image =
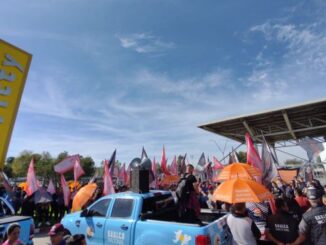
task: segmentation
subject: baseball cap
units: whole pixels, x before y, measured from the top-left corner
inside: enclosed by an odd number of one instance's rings
[[[59,223],[58,223],[54,225],[53,225],[50,230],[48,234],[49,235],[51,236],[56,235],[60,232],[64,232],[64,230],[65,230],[63,225]]]
[[[307,194],[306,194],[308,199],[313,200],[315,200],[321,198],[321,193],[317,188],[313,187],[309,187],[307,190]]]

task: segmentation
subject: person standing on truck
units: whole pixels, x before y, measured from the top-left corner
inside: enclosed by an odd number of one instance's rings
[[[23,244],[22,241],[19,240],[20,230],[21,228],[19,224],[18,223],[14,223],[10,225],[7,230],[5,241],[2,245],[21,245]]]
[[[186,168],[186,172],[183,177],[180,181],[177,188],[178,202],[178,208],[181,221],[188,223],[202,223],[199,219],[200,209],[199,197],[198,196],[200,192],[199,189],[199,184],[196,178],[193,174],[194,166],[189,163]]]

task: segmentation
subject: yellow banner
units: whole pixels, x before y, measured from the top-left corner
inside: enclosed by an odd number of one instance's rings
[[[20,102],[25,82],[29,68],[32,56],[28,53],[0,39],[0,169],[3,169],[6,156],[17,112]]]

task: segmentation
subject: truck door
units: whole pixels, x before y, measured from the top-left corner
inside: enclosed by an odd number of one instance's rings
[[[113,205],[111,213],[109,219],[106,223],[104,239],[105,239],[105,244],[114,245],[131,245],[132,228],[134,223],[132,216],[134,208],[134,199],[130,198],[116,198]]]
[[[102,199],[97,202],[88,209],[88,212],[87,217],[81,218],[81,220],[79,220],[80,224],[80,229],[81,233],[86,235],[86,244],[91,245],[99,245],[104,244],[104,233],[105,223],[107,218],[108,208],[110,204],[111,199]]]

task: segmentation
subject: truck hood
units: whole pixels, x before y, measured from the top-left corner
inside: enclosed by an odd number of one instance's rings
[[[0,224],[1,224],[5,225],[3,224],[13,223],[26,220],[31,220],[33,223],[33,221],[32,217],[26,216],[1,216],[0,219]]]
[[[73,213],[67,214],[62,218],[61,223],[63,224],[69,221],[78,219],[79,218],[80,218],[81,211],[78,211]]]

